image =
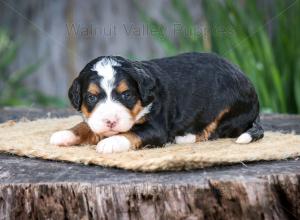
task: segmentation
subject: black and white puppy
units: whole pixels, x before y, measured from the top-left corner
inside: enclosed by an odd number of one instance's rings
[[[69,98],[74,108],[82,112],[85,120],[71,129],[57,132],[53,134],[50,141],[52,144],[65,146],[85,143],[97,144],[96,150],[101,153],[109,153],[126,151],[143,147],[162,146],[167,143],[192,143],[228,137],[232,138],[237,137],[236,143],[249,143],[263,137],[263,130],[259,123],[259,104],[257,95],[253,86],[247,77],[237,68],[225,60],[213,54],[203,53],[186,53],[176,56],[146,61],[131,61],[119,56],[104,56],[96,58],[86,65],[75,80],[69,90]]]

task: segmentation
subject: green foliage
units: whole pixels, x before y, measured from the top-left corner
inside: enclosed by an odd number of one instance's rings
[[[237,65],[245,72],[255,85],[260,99],[262,110],[265,112],[277,112],[300,113],[300,31],[299,27],[300,21],[300,2],[294,0],[284,1],[280,0],[268,1],[248,1],[225,0],[227,1],[215,0],[202,0],[200,3],[203,9],[204,16],[204,24],[199,24],[195,23],[193,18],[190,14],[187,6],[184,1],[176,0],[172,0],[172,10],[177,17],[171,18],[167,16],[167,12],[162,13],[167,21],[179,19],[181,24],[186,28],[194,27],[195,30],[188,35],[179,34],[175,40],[166,35],[153,37],[160,43],[168,55],[172,55],[180,52],[193,51],[200,51],[215,52],[225,57]],[[163,26],[158,21],[146,15],[145,11],[140,10],[143,18],[151,28],[157,28]],[[194,34],[200,30],[200,34]]]
[[[66,104],[59,99],[54,97],[47,96],[40,92],[24,86],[24,80],[29,76],[35,73],[35,72],[41,64],[43,60],[38,60],[36,63],[28,65],[21,69],[11,72],[9,68],[12,64],[16,57],[18,50],[18,45],[11,40],[6,32],[0,29],[0,106],[30,106],[34,105],[49,106],[63,106]]]

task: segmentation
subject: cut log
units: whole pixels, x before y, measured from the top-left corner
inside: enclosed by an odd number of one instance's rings
[[[300,219],[300,160],[288,160],[284,161],[252,163],[190,171],[150,173],[137,173],[123,170],[106,168],[95,166],[86,166],[75,164],[19,157],[0,153],[0,219],[152,219],[273,219]],[[296,124],[300,122],[300,118],[295,116],[269,115],[263,117],[263,122],[266,128],[292,130],[299,131]],[[0,115],[6,115],[5,119],[11,119],[10,116],[15,114],[12,108],[9,114],[2,109]],[[18,112],[17,116],[22,117],[22,113]],[[47,117],[47,111],[42,111]],[[65,111],[62,115],[68,115]],[[277,123],[272,124],[272,120]]]

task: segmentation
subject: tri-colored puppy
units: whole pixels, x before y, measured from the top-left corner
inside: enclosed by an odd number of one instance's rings
[[[249,143],[263,137],[263,130],[259,123],[259,103],[254,87],[245,75],[238,69],[227,61],[213,54],[201,53],[186,53],[177,56],[140,62],[128,60],[118,56],[104,56],[96,58],[86,65],[75,80],[69,90],[69,98],[73,106],[84,115],[84,121],[71,129],[57,132],[53,134],[50,141],[52,144],[65,146],[85,143],[97,144],[97,151],[101,153],[109,153],[126,151],[145,147],[162,146],[168,142],[183,143],[192,143],[227,137],[238,137],[235,143]]]

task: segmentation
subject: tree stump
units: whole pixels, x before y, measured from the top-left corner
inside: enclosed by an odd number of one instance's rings
[[[116,169],[82,165],[12,156],[7,154],[0,154],[0,219],[156,219],[300,219],[300,160],[291,160],[268,162],[260,162],[190,171],[150,173],[139,173]],[[0,109],[0,121],[13,120],[54,116],[65,116],[75,113],[70,110],[40,109]],[[300,117],[285,115],[263,115],[262,120],[266,130],[277,130],[300,133]]]

